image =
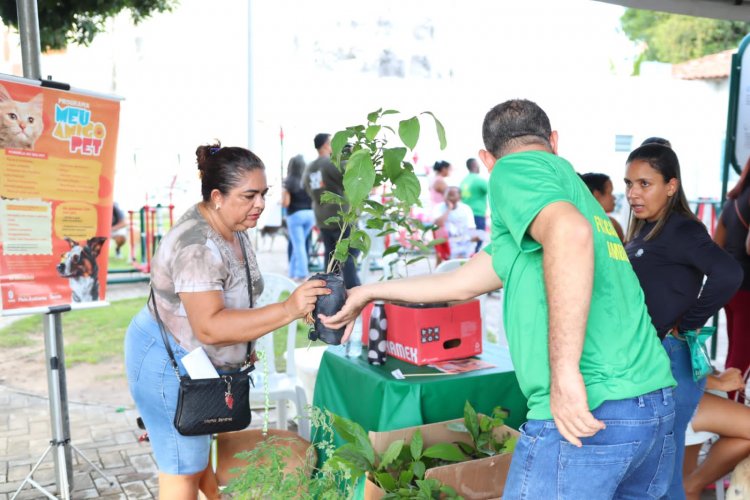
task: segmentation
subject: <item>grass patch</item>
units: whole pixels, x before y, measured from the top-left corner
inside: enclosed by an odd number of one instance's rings
[[[145,297],[112,302],[109,307],[72,311],[62,315],[62,325],[66,366],[69,367],[78,363],[98,363],[116,357],[122,357],[125,331],[131,319],[145,305]],[[44,333],[43,315],[34,315],[15,322],[0,330],[0,347],[18,347],[32,345],[39,342]]]
[[[81,363],[94,364],[118,357],[122,359],[124,352],[124,340],[125,332],[132,318],[145,305],[146,297],[112,301],[109,307],[73,311],[62,314],[62,324],[66,367]],[[14,348],[43,343],[43,315],[34,315],[22,319],[0,329],[0,348]],[[274,333],[274,353],[277,370],[283,372],[286,368],[285,352],[288,326],[284,326]],[[302,321],[298,321],[296,340],[296,347],[306,347],[309,343],[307,336],[308,326]],[[286,293],[281,296],[283,301],[290,294]]]
[[[286,371],[286,359],[285,357],[288,332],[288,324],[274,331],[273,343],[274,345],[274,358],[277,371]],[[307,347],[310,343],[308,336],[309,326],[303,320],[297,320],[297,329],[295,339],[295,347]],[[279,297],[278,301],[286,300],[290,294],[289,292],[282,292]],[[322,345],[320,341],[312,345]]]

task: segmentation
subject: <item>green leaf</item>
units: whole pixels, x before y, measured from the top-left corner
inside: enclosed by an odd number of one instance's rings
[[[368,122],[375,122],[380,118],[382,110],[382,108],[379,108],[378,110],[368,113],[367,118]]]
[[[328,218],[324,221],[324,225],[339,224],[340,222],[340,217],[338,216],[332,216]]]
[[[357,473],[370,471],[374,470],[373,462],[367,454],[363,452],[365,450],[353,443],[346,443],[334,451],[333,457],[349,465],[349,467],[354,469]]]
[[[464,422],[469,432],[472,437],[472,440],[476,443],[479,435],[479,431],[478,420],[476,412],[468,400],[467,400],[465,404],[464,411]]]
[[[396,229],[392,228],[389,227],[378,233],[377,236],[381,237],[384,236],[391,234],[393,234],[398,232]]]
[[[427,256],[423,255],[416,257],[411,259],[406,262],[406,265],[410,265],[418,262],[427,258]]]
[[[410,445],[411,456],[414,460],[418,460],[421,458],[423,447],[423,440],[422,436],[421,431],[417,430],[414,434],[411,440]]]
[[[377,482],[385,491],[389,492],[395,490],[397,486],[396,480],[387,472],[378,472],[374,474],[374,475]]]
[[[356,447],[356,450],[364,456],[372,467],[375,461],[375,453],[368,435],[364,430],[361,425],[346,418],[338,415],[333,414],[333,418],[332,425],[336,432],[346,441]]]
[[[493,410],[492,414],[493,418],[501,420],[498,425],[503,425],[505,420],[508,416],[509,415],[508,411],[504,408],[500,406],[496,406]]]
[[[387,450],[383,455],[379,468],[382,470],[388,467],[399,455],[404,445],[404,440],[396,440],[390,444]]]
[[[401,245],[395,244],[394,244],[390,246],[383,252],[382,256],[384,257],[391,254],[396,253],[401,249]]]
[[[480,429],[482,432],[486,432],[492,428],[492,420],[489,418],[485,416],[481,416],[480,418],[479,416],[479,425]]]
[[[343,239],[337,243],[336,247],[334,252],[333,259],[339,262],[344,262],[348,259],[349,255],[349,251],[350,241],[347,239]]]
[[[384,222],[382,219],[370,218],[368,219],[367,219],[365,224],[366,228],[371,229],[373,229],[382,230],[384,226]]]
[[[365,138],[369,141],[373,141],[377,136],[381,129],[381,126],[377,125],[371,125],[367,127],[365,134]]]
[[[346,129],[335,133],[331,140],[332,157],[332,161],[337,165],[339,165],[342,151],[344,147],[350,138],[356,134],[350,129]]]
[[[368,196],[373,187],[375,179],[375,171],[368,150],[361,150],[352,154],[346,164],[346,169],[343,180],[345,196],[352,206],[359,207]]]
[[[418,179],[412,170],[406,170],[394,181],[395,185],[394,194],[397,198],[410,205],[418,204],[421,187]]]
[[[435,122],[436,129],[440,145],[440,149],[443,150],[446,148],[447,144],[446,135],[444,127],[442,124],[433,113],[429,111],[426,111],[422,113],[425,114],[431,115]]]
[[[421,461],[416,461],[411,464],[411,470],[413,473],[415,477],[420,478],[420,479],[424,477],[424,475],[426,468],[425,464]]]
[[[424,450],[423,456],[454,462],[458,462],[463,461],[467,458],[455,444],[451,443],[438,443],[438,444],[431,446]]]
[[[394,114],[398,114],[399,112],[399,111],[391,109],[390,109],[382,112],[381,116],[384,116]]]
[[[418,119],[416,116],[409,119],[400,121],[399,124],[398,134],[402,141],[409,149],[413,150],[418,142],[420,131],[420,124]]]
[[[450,486],[446,485],[442,485],[441,487],[440,485],[440,492],[444,493],[450,497],[454,497],[454,499],[457,495],[457,491]]]
[[[486,453],[486,450],[490,449],[490,440],[488,436],[486,434],[482,433],[476,441],[476,445],[477,449]]]
[[[328,204],[332,204],[345,205],[346,202],[344,197],[332,192],[328,191],[324,191],[321,195],[321,203]]]
[[[398,147],[394,148],[383,148],[383,173],[389,180],[394,181],[403,173],[402,163],[407,153],[407,149],[402,147]]]
[[[515,449],[517,441],[517,437],[515,436],[508,436],[503,445],[502,449],[502,453],[512,453]]]
[[[446,424],[446,428],[450,430],[455,432],[459,432],[468,433],[468,429],[466,427],[464,423],[459,421],[460,422],[453,422]]]
[[[350,248],[358,248],[361,252],[362,256],[366,256],[369,252],[371,242],[370,238],[368,234],[362,230],[358,230],[352,231],[349,238],[350,242]]]
[[[402,485],[409,485],[412,481],[414,477],[414,472],[410,469],[408,470],[403,470],[400,472],[399,479],[399,484]]]
[[[469,456],[473,456],[476,452],[475,448],[471,445],[467,443],[458,441],[454,443],[460,448],[462,452]]]

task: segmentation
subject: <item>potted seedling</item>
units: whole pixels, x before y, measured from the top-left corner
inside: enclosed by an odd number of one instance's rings
[[[340,207],[336,215],[326,220],[327,224],[337,223],[341,229],[340,236],[325,273],[316,274],[310,279],[324,279],[333,293],[318,298],[312,317],[308,319],[315,324],[310,336],[311,340],[320,339],[329,344],[339,345],[345,329],[332,330],[324,326],[318,318],[320,313],[330,316],[340,310],[346,299],[346,292],[342,277],[333,270],[348,260],[350,248],[359,249],[361,259],[368,254],[370,247],[370,236],[358,224],[361,219],[366,218],[366,228],[380,231],[379,235],[392,234],[403,228],[410,234],[423,232],[427,226],[409,216],[411,208],[420,205],[420,183],[414,171],[414,167],[407,159],[414,150],[419,140],[421,130],[420,117],[431,117],[434,121],[440,148],[446,147],[445,130],[439,120],[430,112],[397,121],[396,128],[388,124],[401,113],[394,110],[384,110],[382,108],[367,115],[366,123],[349,127],[334,134],[331,143],[334,164],[343,171],[344,197],[330,192],[323,192],[321,203],[333,203]],[[370,198],[371,191],[384,186],[388,191],[382,203]],[[419,249],[428,249],[430,244],[422,243],[418,238],[411,238]],[[384,256],[400,250],[400,245],[394,245],[385,250]],[[394,145],[395,139],[400,139],[400,144]]]

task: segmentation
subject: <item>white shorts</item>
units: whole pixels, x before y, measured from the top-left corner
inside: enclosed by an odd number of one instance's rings
[[[714,437],[718,437],[718,435],[710,432],[704,431],[699,431],[697,432],[693,429],[691,421],[687,427],[686,431],[685,440],[685,446],[701,444]]]

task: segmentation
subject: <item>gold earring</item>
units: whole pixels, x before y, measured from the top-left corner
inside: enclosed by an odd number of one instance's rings
[[[216,210],[220,210],[221,206],[218,204],[216,204],[215,207]]]

